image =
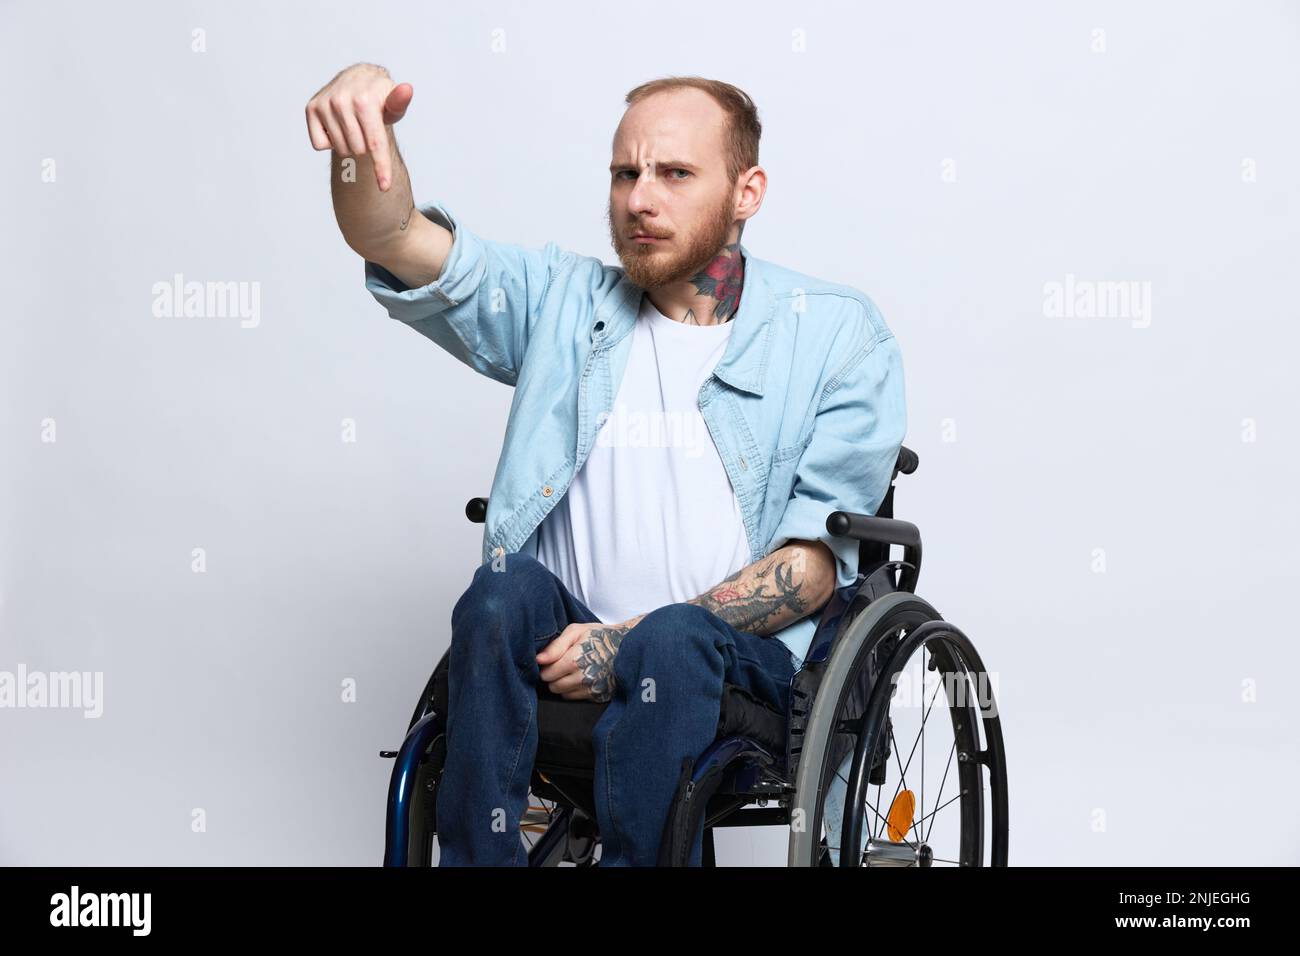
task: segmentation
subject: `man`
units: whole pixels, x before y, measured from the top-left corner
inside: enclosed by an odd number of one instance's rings
[[[537,251],[482,239],[437,201],[418,207],[392,131],[414,96],[380,67],[363,63],[339,73],[306,106],[310,139],[317,149],[333,148],[332,196],[338,224],[349,246],[365,259],[366,287],[389,312],[477,371],[515,388],[503,451],[490,492],[481,565],[452,612],[446,764],[438,793],[440,865],[523,865],[527,858],[518,832],[537,744],[537,693],[608,702],[592,738],[602,866],[653,864],[680,773],[716,738],[723,683],[737,684],[783,712],[824,603],[857,575],[858,542],[830,537],[824,521],[834,509],[873,514],[885,496],[905,430],[904,386],[898,344],[870,299],[853,288],[821,281],[752,257],[739,238],[765,197],[766,173],[758,164],[759,119],[750,97],[729,84],[692,77],[657,80],[632,90],[611,147],[609,228],[621,269],[549,244]],[[698,836],[690,863],[702,859]]]

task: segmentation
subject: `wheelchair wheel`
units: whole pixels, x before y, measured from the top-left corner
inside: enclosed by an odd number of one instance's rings
[[[906,591],[880,596],[847,625],[823,671],[808,720],[795,779],[788,861],[790,866],[1006,866],[1007,857],[1007,808],[1005,759],[1000,724],[986,672],[970,641],[923,600]],[[841,848],[857,846],[856,853],[840,853]]]
[[[406,865],[412,867],[428,867],[432,865],[435,836],[435,808],[437,783],[445,757],[445,735],[440,732],[430,744],[416,772],[411,794],[407,833],[407,848]]]

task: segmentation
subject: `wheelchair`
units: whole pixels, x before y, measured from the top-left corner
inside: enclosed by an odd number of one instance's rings
[[[1008,826],[1007,772],[1001,725],[987,671],[970,640],[915,592],[921,564],[921,537],[916,525],[892,517],[896,477],[916,471],[919,457],[904,445],[896,460],[887,493],[875,516],[834,511],[825,519],[829,534],[858,540],[860,560],[856,583],[837,589],[821,612],[807,656],[791,681],[788,713],[780,713],[734,684],[724,684],[716,740],[692,763],[684,765],[661,838],[658,866],[686,866],[697,838],[702,841],[702,865],[715,866],[714,830],[720,827],[788,826],[787,866],[1007,866]],[[567,700],[539,688],[538,749],[532,774],[530,804],[519,826],[531,866],[595,866],[600,842],[592,793],[594,762],[591,733],[606,703]],[[384,866],[430,866],[437,829],[436,794],[444,760],[449,656],[444,653],[417,702],[400,750],[379,752],[393,761],[387,802]],[[475,497],[465,507],[470,521],[485,521],[487,500]],[[927,732],[940,739],[939,753],[926,755]],[[902,548],[901,560],[891,560],[890,546]]]

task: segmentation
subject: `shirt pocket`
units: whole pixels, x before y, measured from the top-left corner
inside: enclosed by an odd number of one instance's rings
[[[793,443],[776,449],[772,455],[772,464],[775,466],[789,461],[798,459],[812,439],[812,429],[804,437]]]

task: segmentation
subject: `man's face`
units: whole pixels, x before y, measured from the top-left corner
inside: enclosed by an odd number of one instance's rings
[[[687,280],[701,272],[731,238],[736,221],[736,193],[727,178],[724,140],[727,118],[720,106],[704,92],[690,88],[655,94],[629,107],[614,136],[608,218],[613,246],[631,282],[648,290]],[[654,238],[636,238],[637,233]]]

